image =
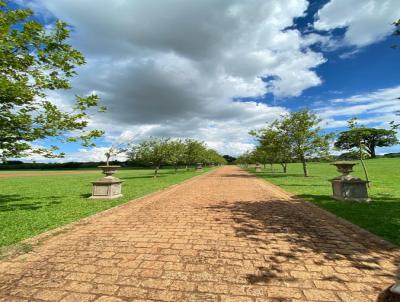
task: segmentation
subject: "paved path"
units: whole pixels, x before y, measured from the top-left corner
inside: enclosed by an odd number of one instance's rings
[[[251,176],[235,167],[224,167],[210,174],[192,180],[163,192],[102,213],[81,222],[63,232],[46,239],[31,252],[0,263],[0,297],[0,301],[99,301],[201,301],[236,302],[287,301],[373,301],[380,292],[392,283],[397,273],[395,264],[400,258],[400,252],[320,210],[303,202],[292,200],[287,194],[273,186]]]

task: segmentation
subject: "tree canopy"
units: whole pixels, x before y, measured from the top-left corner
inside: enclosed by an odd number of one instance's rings
[[[142,142],[137,145],[132,147],[128,154],[129,159],[140,161],[148,165],[154,166],[155,170],[155,176],[156,176],[161,166],[168,165],[174,166],[176,171],[179,165],[187,165],[185,166],[193,165],[197,163],[212,164],[222,164],[226,162],[224,158],[215,150],[207,148],[204,143],[191,139],[187,139],[183,141],[179,139],[163,138],[152,138]]]
[[[369,154],[371,158],[376,158],[376,147],[386,147],[394,145],[398,143],[395,130],[389,130],[385,129],[373,128],[360,127],[358,128],[353,128],[349,130],[341,132],[338,137],[335,143],[335,147],[344,150],[349,150],[357,148],[363,146],[365,151]]]
[[[327,155],[329,150],[329,142],[331,135],[322,133],[318,125],[320,121],[314,113],[307,109],[295,112],[293,112],[276,120],[265,128],[255,131],[249,133],[257,137],[259,145],[254,152],[256,153],[261,151],[265,152],[270,161],[280,163],[285,171],[288,162],[294,159],[300,160],[303,165],[304,176],[308,176],[307,163],[307,158],[315,156]]]
[[[39,153],[49,157],[55,156],[56,146],[48,148],[34,148],[31,142],[48,137],[58,137],[62,142],[81,141],[86,146],[93,146],[92,139],[101,136],[103,132],[96,130],[86,131],[89,119],[88,109],[98,106],[99,99],[97,95],[77,96],[75,104],[69,112],[64,111],[46,98],[46,92],[61,89],[71,89],[70,80],[76,73],[76,67],[85,64],[83,55],[67,43],[69,32],[67,24],[61,21],[56,21],[53,27],[47,28],[32,19],[33,12],[29,9],[10,9],[5,2],[0,0],[0,157],[4,160],[10,157],[21,157],[33,153]],[[99,111],[104,111],[105,107],[100,107]]]

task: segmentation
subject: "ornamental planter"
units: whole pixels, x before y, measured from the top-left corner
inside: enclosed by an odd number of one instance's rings
[[[113,175],[117,170],[121,166],[111,166],[107,165],[98,167],[102,169],[102,173],[106,175],[106,176],[96,181],[92,182],[93,186],[91,199],[112,199],[122,197],[121,191],[122,183],[123,181],[118,178],[113,176]]]
[[[261,168],[261,164],[260,163],[256,163],[255,170],[255,172],[262,172]]]
[[[352,162],[337,162],[332,164],[336,167],[338,172],[342,173],[342,175],[334,178],[331,181],[333,193],[332,198],[343,201],[369,202],[368,192],[367,187],[368,181],[363,180],[354,176],[350,175],[356,163]]]
[[[197,163],[196,170],[198,172],[202,172],[203,170],[203,164],[201,163]]]

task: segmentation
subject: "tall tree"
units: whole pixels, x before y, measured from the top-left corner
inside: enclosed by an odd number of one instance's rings
[[[204,158],[204,153],[206,150],[206,148],[203,142],[201,142],[191,139],[186,139],[185,142],[185,161],[187,171],[190,165],[194,165],[200,162],[203,162]]]
[[[287,141],[295,157],[302,162],[304,176],[308,177],[307,158],[313,156],[319,156],[328,154],[329,150],[329,141],[332,135],[328,134],[322,134],[319,126],[318,125],[321,120],[312,112],[305,108],[304,110],[293,112],[289,115],[284,117],[278,124],[279,131],[286,136]]]
[[[376,158],[376,147],[383,147],[392,146],[399,143],[396,135],[396,131],[391,129],[389,130],[385,129],[373,128],[360,127],[356,127],[349,130],[341,132],[335,143],[335,147],[344,150],[350,150],[355,148],[359,148],[361,144],[364,148],[364,149],[372,158]]]
[[[83,55],[67,43],[69,36],[69,31],[66,23],[59,21],[55,23],[53,29],[50,30],[32,19],[33,12],[28,9],[13,9],[7,6],[5,1],[0,0],[0,157],[5,160],[10,157],[21,157],[34,153],[38,153],[49,157],[60,156],[64,154],[54,154],[58,147],[54,146],[47,148],[34,148],[31,142],[48,137],[58,137],[61,142],[82,141],[85,146],[93,146],[92,139],[101,136],[103,132],[96,130],[89,131],[85,130],[89,120],[88,109],[98,106],[99,98],[95,95],[84,97],[77,96],[76,102],[70,112],[64,111],[46,98],[46,91],[71,88],[69,80],[76,74],[75,68],[85,63]],[[101,107],[99,111],[104,111],[105,107]]]
[[[257,137],[259,145],[258,148],[262,149],[266,156],[272,167],[272,163],[277,163],[281,164],[284,173],[288,172],[287,171],[287,163],[291,161],[292,155],[291,147],[288,133],[284,132],[284,129],[280,126],[281,120],[276,120],[271,124],[264,128],[257,131],[250,131],[250,134]]]
[[[241,155],[236,159],[236,163],[240,165],[242,165],[247,168],[250,163],[254,160],[252,154],[252,152],[248,151],[247,151]]]
[[[128,154],[129,160],[137,160],[145,163],[154,167],[154,176],[156,179],[158,172],[162,165],[170,164],[170,158],[171,150],[169,145],[171,140],[168,138],[158,138],[156,139],[151,139],[144,141],[137,145],[131,148]]]
[[[185,153],[186,147],[184,143],[180,140],[172,140],[168,142],[169,154],[169,159],[170,163],[174,166],[175,172],[178,170],[178,166],[185,163]]]

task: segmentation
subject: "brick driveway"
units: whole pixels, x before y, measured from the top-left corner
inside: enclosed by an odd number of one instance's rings
[[[29,253],[0,262],[0,301],[194,301],[238,301],[242,302],[253,301],[374,301],[379,292],[391,284],[398,274],[395,264],[399,262],[400,251],[327,213],[304,202],[293,200],[285,192],[234,167],[223,167],[210,174],[192,180],[167,190],[91,217],[78,223],[67,229],[44,240]]]

